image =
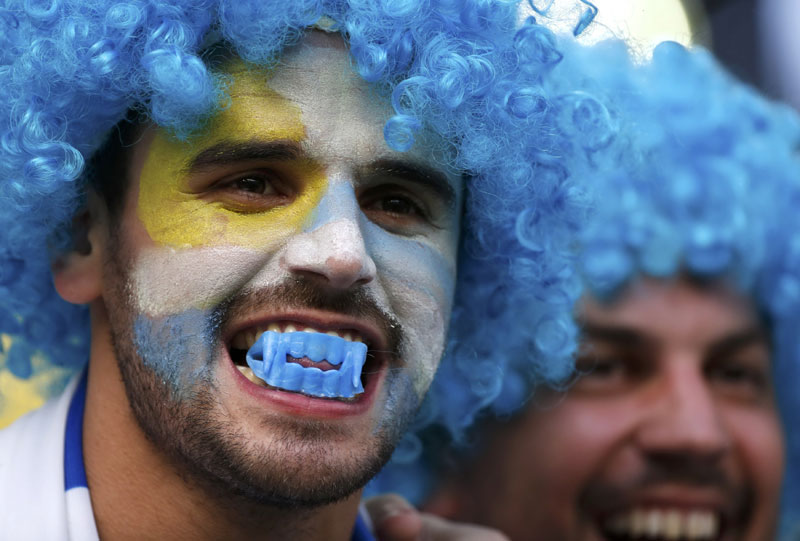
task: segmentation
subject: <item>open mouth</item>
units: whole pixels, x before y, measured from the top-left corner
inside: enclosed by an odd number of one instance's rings
[[[704,509],[663,509],[636,507],[614,513],[600,521],[600,529],[604,537],[610,541],[648,540],[655,541],[716,541],[722,538],[723,526],[723,518],[720,512]]]
[[[281,391],[296,393],[312,397],[347,402],[359,401],[373,376],[381,368],[367,341],[359,331],[352,329],[340,329],[322,330],[295,322],[285,321],[251,327],[236,333],[229,342],[229,354],[236,368],[251,382],[260,387]]]

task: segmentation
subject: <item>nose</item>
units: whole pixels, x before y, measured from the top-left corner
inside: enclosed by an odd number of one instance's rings
[[[292,274],[304,276],[334,289],[346,289],[371,282],[376,277],[376,265],[367,250],[359,221],[361,212],[352,189],[338,189],[325,196],[318,207],[317,218],[308,231],[297,234],[287,244],[282,259],[282,266]]]
[[[652,390],[654,394],[652,404],[643,409],[643,419],[637,431],[637,441],[639,446],[645,453],[655,456],[680,456],[716,460],[720,458],[729,450],[731,443],[730,437],[717,405],[711,388],[698,363],[670,362],[667,371]]]

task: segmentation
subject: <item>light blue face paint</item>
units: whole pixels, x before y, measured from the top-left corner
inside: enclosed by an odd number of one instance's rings
[[[139,356],[147,366],[157,374],[160,379],[169,385],[176,397],[190,396],[198,382],[212,379],[215,354],[218,347],[218,318],[213,312],[193,309],[173,315],[153,319],[141,314],[136,318],[133,325],[134,343]]]
[[[270,385],[284,390],[304,393],[311,396],[349,398],[364,392],[361,380],[361,372],[366,359],[367,347],[364,343],[347,341],[339,337],[321,333],[301,332],[284,333],[266,330],[256,341],[246,354],[246,362],[255,375]],[[324,360],[333,365],[341,365],[338,369],[324,370],[314,367],[305,367],[297,363],[287,361],[287,355],[297,359],[305,357],[316,363]]]

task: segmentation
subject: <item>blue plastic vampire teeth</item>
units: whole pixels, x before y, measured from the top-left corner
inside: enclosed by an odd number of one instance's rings
[[[367,347],[364,343],[347,341],[340,337],[321,333],[303,332],[293,332],[283,333],[272,331],[265,331],[247,352],[246,360],[255,375],[270,385],[284,390],[299,392],[312,396],[350,398],[364,391],[361,381],[361,372],[366,359]],[[287,355],[297,359],[305,357],[316,363],[324,360],[333,365],[342,365],[337,369],[324,370],[314,367],[305,367],[295,362],[287,361]]]

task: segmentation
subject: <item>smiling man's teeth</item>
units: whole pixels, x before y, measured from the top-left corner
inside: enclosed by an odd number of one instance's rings
[[[283,330],[278,323],[272,323],[267,326],[253,328],[237,333],[231,341],[231,348],[248,351],[257,340],[260,335],[267,331],[280,332],[286,333],[299,331],[304,332],[315,333],[322,332],[312,327],[297,328],[300,326],[290,323],[285,325]],[[357,333],[349,330],[347,331],[325,331],[325,334],[340,337],[347,341],[354,342],[363,342],[363,338]]]
[[[265,382],[256,376],[251,368],[247,366],[238,366],[237,364],[236,368],[250,381],[255,384],[264,387],[268,386]]]
[[[714,512],[705,510],[701,511],[695,510],[691,511],[675,509],[647,509],[638,508],[612,516],[605,524],[605,529],[611,534],[619,538],[677,541],[703,541],[716,539],[719,534],[720,523],[718,515]]]

